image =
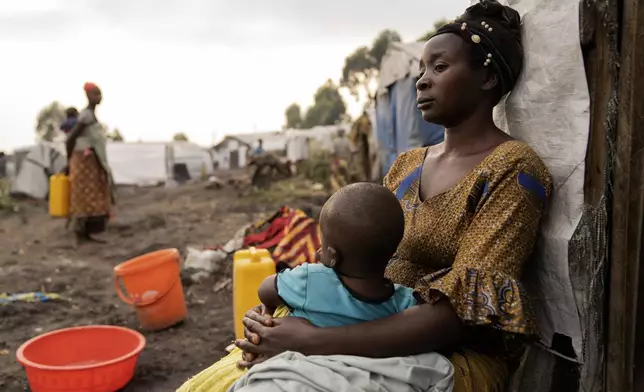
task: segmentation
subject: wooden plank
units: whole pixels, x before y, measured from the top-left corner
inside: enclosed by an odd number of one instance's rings
[[[624,0],[622,8],[622,33],[620,53],[620,74],[616,155],[613,186],[611,264],[608,325],[607,376],[607,392],[634,392],[634,358],[636,317],[639,271],[641,259],[642,225],[644,218],[644,111],[641,93],[644,89],[644,0]]]
[[[594,2],[582,1],[580,9],[581,13],[581,42],[584,59],[590,99],[590,130],[585,165],[584,197],[586,204],[597,207],[605,191],[605,178],[607,167],[606,163],[608,155],[607,147],[607,136],[605,124],[608,116],[609,103],[613,89],[613,81],[617,76],[617,71],[611,60],[613,56],[611,52],[608,29],[603,19],[603,13],[599,10]]]

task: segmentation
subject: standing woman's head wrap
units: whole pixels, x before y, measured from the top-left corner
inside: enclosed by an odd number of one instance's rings
[[[84,84],[83,88],[90,104],[90,106],[95,106],[101,103],[102,99],[102,93],[100,88],[96,84],[89,82]]]
[[[482,0],[478,3],[468,8],[463,15],[454,22],[443,26],[437,31],[436,35],[451,33],[461,36],[470,47],[471,59],[474,67],[489,67],[497,76],[499,80],[499,99],[513,89],[521,73],[523,66],[523,50],[521,42],[521,23],[519,13],[511,7],[505,6],[494,0]]]
[[[88,82],[84,84],[83,88],[86,93],[89,93],[93,91],[100,90],[96,84],[89,82]]]

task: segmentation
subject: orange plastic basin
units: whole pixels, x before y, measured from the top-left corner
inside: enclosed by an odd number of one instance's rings
[[[132,379],[138,358],[146,343],[144,336],[137,332],[126,328],[114,326],[85,326],[54,331],[41,335],[26,342],[17,351],[17,359],[25,368],[30,387],[33,392],[114,392],[124,387]]]

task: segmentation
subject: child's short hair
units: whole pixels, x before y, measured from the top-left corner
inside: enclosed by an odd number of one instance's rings
[[[337,248],[343,259],[363,260],[364,268],[383,270],[395,252],[404,235],[404,215],[399,202],[393,193],[384,187],[373,183],[356,183],[340,189],[327,201],[321,213],[321,226],[322,234],[328,244]]]
[[[77,109],[74,107],[70,107],[65,110],[66,116],[66,118],[74,118],[78,117],[79,113]]]

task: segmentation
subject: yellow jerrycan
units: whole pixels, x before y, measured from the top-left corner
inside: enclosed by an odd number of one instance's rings
[[[70,192],[70,182],[68,177],[64,174],[55,174],[50,177],[49,196],[49,212],[52,217],[67,217],[69,214]]]
[[[233,298],[234,320],[235,333],[236,339],[244,339],[244,328],[242,320],[246,312],[252,308],[260,304],[258,290],[263,280],[267,277],[276,273],[276,269],[275,264],[268,250],[262,249],[251,248],[246,250],[240,250],[236,252],[233,257]]]

